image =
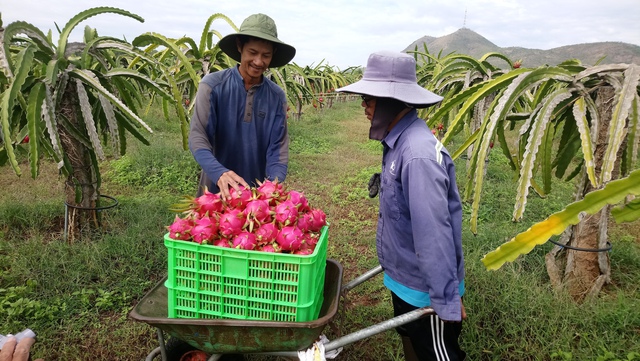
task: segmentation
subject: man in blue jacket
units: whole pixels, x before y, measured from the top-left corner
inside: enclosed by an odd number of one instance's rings
[[[284,181],[287,173],[289,139],[286,120],[287,101],[284,91],[272,81],[262,75],[269,67],[280,67],[291,61],[295,55],[295,48],[278,40],[275,22],[265,14],[254,14],[244,20],[238,32],[224,37],[218,42],[221,50],[240,63],[235,67],[208,74],[200,81],[190,126],[189,147],[195,159],[203,170],[200,183],[199,192],[206,186],[213,193],[220,192],[224,198],[228,198],[230,187],[237,188],[241,185],[248,187],[256,185],[256,181],[273,180]]]
[[[379,181],[379,194],[380,202],[376,241],[379,261],[384,271],[384,284],[391,292],[395,316],[423,307],[431,306],[436,313],[397,328],[402,338],[406,360],[462,360],[467,356],[460,348],[458,340],[466,314],[462,301],[464,290],[464,262],[461,240],[462,208],[455,177],[455,168],[449,153],[433,134],[424,121],[417,116],[416,108],[424,108],[440,102],[443,98],[417,85],[415,59],[404,53],[381,51],[370,55],[363,77],[360,81],[337,90],[362,95],[365,114],[371,122],[369,137],[381,141],[383,146],[382,172]]]

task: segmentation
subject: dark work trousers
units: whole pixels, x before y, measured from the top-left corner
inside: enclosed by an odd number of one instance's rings
[[[466,353],[461,350],[458,341],[462,328],[462,322],[444,322],[435,314],[431,314],[409,323],[396,328],[396,331],[402,336],[410,338],[413,347],[419,360],[424,361],[461,361],[465,359]],[[391,292],[394,311],[394,317],[417,309],[417,307],[410,305]]]

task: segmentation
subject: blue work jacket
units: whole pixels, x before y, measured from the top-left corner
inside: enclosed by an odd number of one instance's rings
[[[199,85],[190,126],[189,143],[190,150],[210,181],[207,185],[214,194],[219,191],[215,184],[221,175],[229,170],[233,170],[252,186],[256,186],[256,180],[262,181],[266,179],[284,181],[287,173],[289,140],[286,117],[287,101],[283,90],[272,81],[264,77],[262,82],[246,90],[244,83],[238,68],[234,67],[206,75]]]
[[[461,237],[462,217],[462,207],[456,184],[454,164],[448,152],[431,132],[424,120],[418,118],[416,110],[410,110],[391,130],[382,141],[383,153],[380,194],[380,207],[376,240],[379,261],[386,275],[402,285],[421,292],[427,292],[435,312],[444,320],[456,321],[461,320],[460,283],[464,278],[464,262]]]

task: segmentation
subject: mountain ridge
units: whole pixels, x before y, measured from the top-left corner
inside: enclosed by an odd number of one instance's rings
[[[405,48],[403,52],[413,51],[417,45],[418,51],[422,51],[425,43],[430,54],[437,54],[441,52],[443,56],[454,52],[478,58],[490,52],[497,52],[507,56],[511,61],[522,60],[523,67],[537,67],[545,64],[553,66],[570,59],[578,59],[585,65],[593,67],[599,60],[599,64],[628,63],[640,64],[640,46],[622,42],[598,42],[567,45],[546,50],[521,47],[499,47],[481,35],[470,29],[464,27],[452,33],[441,37],[425,36],[418,39]]]

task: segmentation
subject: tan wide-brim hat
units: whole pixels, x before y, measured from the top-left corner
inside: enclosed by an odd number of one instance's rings
[[[335,90],[338,92],[345,92],[399,100],[416,108],[425,108],[438,103],[444,98],[435,94],[417,84],[416,67],[416,62],[413,57],[405,53],[386,51],[379,51],[370,55],[362,79],[354,83]]]
[[[294,57],[296,52],[295,48],[285,43],[278,39],[276,24],[272,18],[264,14],[253,14],[246,18],[241,25],[238,33],[230,34],[222,38],[218,44],[221,50],[237,62],[241,62],[241,56],[238,50],[236,40],[239,35],[243,35],[250,36],[273,42],[276,50],[270,63],[269,67],[278,67],[288,64]]]

